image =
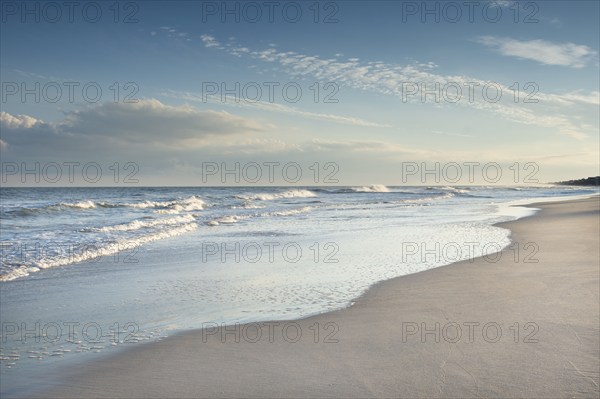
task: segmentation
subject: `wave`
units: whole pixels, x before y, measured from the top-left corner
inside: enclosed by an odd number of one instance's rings
[[[86,261],[103,256],[112,255],[118,252],[135,248],[147,243],[180,235],[196,229],[197,223],[187,223],[171,228],[134,238],[123,239],[106,243],[100,244],[80,245],[81,249],[74,249],[66,256],[60,256],[44,258],[38,261],[33,261],[29,264],[23,264],[9,271],[8,273],[0,275],[0,281],[8,281],[27,276],[31,273],[41,270]],[[7,265],[12,262],[6,262]]]
[[[427,187],[427,190],[440,190],[440,191],[456,193],[462,194],[466,194],[470,192],[470,190],[466,188],[462,188],[449,186],[438,187],[434,186],[435,187]]]
[[[62,207],[63,207],[79,209],[87,209],[96,208],[96,204],[93,202],[89,200],[84,200],[86,201],[82,201],[74,203],[61,203],[57,206]]]
[[[374,185],[352,188],[350,189],[356,192],[390,192],[389,188],[384,185],[374,184],[376,185]]]
[[[233,205],[229,207],[232,209],[262,209],[266,207],[253,203],[250,201],[245,201],[243,205]]]
[[[2,213],[10,217],[10,216],[25,217],[52,212],[74,209],[84,210],[96,208],[97,204],[92,201],[86,200],[84,201],[76,202],[72,203],[64,202],[37,207],[26,207],[22,206],[12,210],[8,210]]]
[[[275,216],[289,216],[310,212],[313,208],[311,207],[304,207],[285,211],[281,211],[269,212],[261,214],[260,216],[264,216],[268,217]]]
[[[309,212],[314,208],[306,206],[308,207],[305,207],[294,209],[279,211],[268,212],[251,214],[249,215],[231,215],[225,216],[206,222],[206,225],[211,226],[217,226],[223,224],[230,224],[237,223],[238,221],[256,217],[270,217],[291,216]]]
[[[387,186],[383,185],[375,184],[376,185],[339,188],[334,189],[320,188],[314,188],[310,190],[331,194],[357,193],[386,193],[391,191]],[[411,194],[417,194],[412,192],[400,192],[398,193]]]
[[[216,219],[212,220],[206,223],[209,226],[217,226],[223,224],[231,224],[236,223],[241,220],[247,219],[251,217],[250,215],[228,215],[230,216],[226,216]]]
[[[195,196],[192,196],[187,198],[167,201],[151,201],[147,200],[142,202],[134,203],[113,203],[104,201],[96,202],[89,200],[83,200],[76,202],[64,202],[31,208],[25,207],[21,207],[13,211],[7,211],[8,214],[12,213],[18,216],[28,216],[51,211],[59,211],[67,209],[84,210],[99,208],[131,208],[146,209],[150,208],[155,209],[154,213],[165,214],[175,214],[183,212],[202,210],[207,206],[205,201]]]
[[[136,203],[123,204],[129,207],[146,209],[147,208],[156,208],[155,213],[169,214],[182,212],[202,210],[206,208],[206,202],[196,196],[192,196],[181,200],[163,201],[147,201]]]
[[[167,226],[193,222],[196,220],[192,215],[185,215],[183,216],[169,218],[159,219],[148,221],[135,220],[129,223],[115,225],[113,226],[107,226],[99,228],[93,228],[81,230],[88,232],[92,231],[97,232],[127,231],[137,230],[145,228],[155,227],[160,226]]]
[[[280,193],[263,193],[255,194],[247,196],[236,196],[236,198],[247,200],[260,200],[265,201],[278,199],[291,198],[297,198],[316,197],[317,195],[313,192],[309,190],[303,189],[293,189],[295,190],[290,190]]]
[[[456,194],[452,192],[447,192],[445,193],[442,192],[438,193],[433,193],[438,195],[426,197],[414,199],[409,199],[398,201],[398,203],[402,203],[402,204],[406,203],[413,204],[425,203],[435,201],[453,198]]]

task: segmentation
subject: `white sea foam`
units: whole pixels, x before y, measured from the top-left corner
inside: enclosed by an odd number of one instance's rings
[[[121,231],[129,231],[152,227],[172,225],[175,225],[192,222],[196,219],[191,215],[184,215],[181,216],[170,218],[159,219],[147,221],[135,220],[129,223],[116,225],[112,226],[106,226],[101,228],[91,229],[89,230],[102,232]]]
[[[250,201],[246,201],[243,205],[237,206],[232,206],[232,209],[261,209],[265,208],[265,206],[259,205],[254,203]]]
[[[247,219],[251,217],[250,215],[228,215],[230,216],[226,216],[216,219],[212,220],[206,223],[209,226],[217,226],[221,224],[230,224],[237,223],[238,221]]]
[[[147,200],[142,202],[136,203],[127,203],[123,204],[123,206],[128,207],[144,209],[149,208],[163,207],[167,207],[174,203],[175,202],[169,201],[171,202],[167,202],[151,201]]]
[[[384,185],[376,184],[374,185],[352,188],[353,191],[358,192],[390,192],[389,188]]]
[[[449,199],[455,197],[455,194],[451,192],[447,192],[447,193],[440,195],[425,197],[413,199],[406,199],[395,202],[402,203],[416,203],[414,204],[423,203],[427,203],[440,200]]]
[[[247,216],[240,216],[232,215],[230,216],[226,216],[217,220],[221,224],[230,224],[235,223],[241,220],[248,218]]]
[[[73,249],[69,251],[61,256],[50,256],[33,262],[29,265],[22,265],[0,276],[0,281],[7,281],[26,276],[30,273],[42,269],[46,269],[59,266],[63,266],[74,263],[81,262],[103,256],[112,255],[122,250],[135,248],[147,243],[167,238],[177,236],[196,229],[197,223],[188,223],[145,235],[132,238],[127,238],[107,243],[90,245],[84,246],[82,250]]]
[[[181,212],[196,211],[205,209],[206,203],[205,201],[195,196],[192,196],[181,200],[165,201],[151,201],[147,200],[139,203],[126,203],[124,206],[143,209],[152,208],[158,208],[153,212],[161,214],[176,214]]]
[[[445,191],[449,192],[465,194],[470,192],[470,190],[464,188],[460,188],[448,186],[443,186],[445,187],[430,187],[430,189],[437,190]]]
[[[146,200],[142,202],[132,203],[114,203],[106,201],[95,202],[91,200],[84,200],[76,202],[63,202],[56,204],[49,205],[39,208],[30,208],[22,207],[22,209],[31,212],[47,210],[60,210],[65,208],[78,209],[111,208],[118,208],[125,207],[141,209],[156,209],[155,213],[173,214],[190,211],[203,210],[206,206],[206,202],[200,198],[195,196],[192,196],[182,199],[167,201],[154,201]]]
[[[531,205],[536,203],[555,202],[570,200],[586,199],[595,195],[593,194],[584,194],[580,195],[547,197],[530,198],[526,199],[515,200],[498,204],[496,204],[497,208],[497,214],[517,219],[534,215],[541,208],[537,208]]]
[[[180,212],[179,210],[175,209],[160,209],[152,211],[157,214],[179,214]]]
[[[310,212],[313,208],[311,207],[301,207],[303,208],[294,209],[283,211],[267,212],[260,215],[262,216],[289,216]]]
[[[59,205],[64,207],[80,209],[87,209],[96,208],[96,204],[93,202],[89,200],[84,200],[86,201],[82,201],[74,203],[60,203]]]
[[[7,273],[0,276],[0,281],[9,281],[20,278],[29,276],[30,273],[35,272],[40,270],[39,268],[25,265],[22,265],[18,267],[11,270]]]
[[[313,192],[309,190],[303,189],[293,189],[295,190],[290,190],[280,193],[263,193],[255,194],[248,196],[238,196],[238,198],[249,200],[260,200],[265,201],[286,198],[297,198],[316,197],[317,195]]]

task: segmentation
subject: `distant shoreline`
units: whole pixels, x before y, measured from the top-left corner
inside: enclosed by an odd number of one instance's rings
[[[582,179],[572,180],[553,183],[558,185],[573,186],[596,186],[596,187],[600,186],[600,176],[596,176],[594,177],[590,177]]]

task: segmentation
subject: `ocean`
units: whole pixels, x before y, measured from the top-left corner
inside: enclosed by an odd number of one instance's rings
[[[1,209],[0,318],[2,325],[2,344],[0,350],[2,394],[21,394],[32,386],[32,378],[51,380],[52,370],[107,355],[136,344],[158,340],[181,331],[227,323],[294,319],[347,307],[374,283],[480,256],[487,256],[492,263],[500,250],[510,245],[521,261],[535,261],[536,243],[511,243],[510,232],[493,224],[533,214],[531,208],[507,206],[535,199],[551,200],[597,194],[597,188],[556,186],[524,187],[389,187],[378,185],[361,187],[223,187],[3,188],[0,192]]]

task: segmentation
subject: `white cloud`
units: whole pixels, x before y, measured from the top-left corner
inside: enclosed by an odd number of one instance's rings
[[[455,137],[469,138],[473,138],[473,136],[468,134],[455,133],[442,131],[432,131],[431,133],[438,135],[450,136]]]
[[[205,46],[208,47],[217,47],[222,48],[219,42],[217,42],[215,38],[209,35],[201,35],[201,39]]]
[[[503,55],[536,61],[542,64],[564,66],[575,68],[583,68],[599,53],[586,45],[580,45],[568,42],[564,43],[556,43],[538,39],[537,40],[521,41],[505,37],[481,36],[476,41],[491,48]]]
[[[13,129],[24,128],[26,129],[31,128],[37,124],[41,124],[44,122],[42,121],[27,115],[18,115],[14,116],[6,112],[0,112],[0,126],[4,129]]]
[[[523,124],[551,128],[566,136],[582,139],[589,136],[587,130],[580,126],[576,116],[572,113],[563,114],[565,106],[580,104],[595,104],[595,93],[587,94],[579,92],[565,95],[536,92],[533,96],[540,101],[529,105],[523,101],[530,92],[526,90],[519,90],[516,103],[513,89],[500,83],[461,75],[455,76],[445,75],[432,71],[438,67],[432,63],[423,63],[415,62],[405,65],[392,64],[379,61],[360,62],[356,57],[345,60],[321,58],[317,56],[301,54],[289,51],[285,52],[269,48],[264,50],[244,51],[244,55],[253,59],[280,64],[288,74],[295,78],[312,78],[324,82],[331,81],[350,88],[390,95],[405,100],[408,85],[422,85],[428,89],[434,88],[436,84],[442,87],[446,85],[457,85],[463,89],[462,99],[456,104],[494,113],[504,119]],[[228,44],[227,48],[221,46],[213,36],[203,35],[206,47],[215,47],[237,56],[241,54],[235,44]],[[493,85],[499,88],[502,95],[500,101],[494,103],[484,98],[482,88],[488,85]],[[434,96],[425,96],[424,101],[419,89],[416,95],[408,97],[408,101],[432,103],[438,106],[446,106],[451,104],[443,101],[436,101]],[[475,98],[471,101],[468,87],[477,87]]]
[[[600,92],[597,91],[587,94],[576,91],[578,92],[573,92],[562,95],[559,97],[562,99],[595,105],[600,105]]]
[[[304,151],[308,151],[312,152],[319,151],[323,152],[344,153],[375,154],[376,156],[385,155],[400,156],[429,157],[435,156],[436,152],[432,151],[406,147],[392,142],[361,140],[347,140],[343,141],[337,140],[332,140],[314,139],[309,142],[303,144],[300,148]]]
[[[71,112],[60,124],[60,130],[80,134],[90,134],[116,137],[125,141],[163,141],[176,142],[181,140],[198,138],[213,135],[248,133],[252,131],[261,131],[262,127],[258,123],[238,117],[224,111],[201,111],[187,105],[177,106],[166,105],[155,99],[139,100],[135,103],[107,103],[97,106],[88,107]]]
[[[207,102],[237,107],[241,107],[257,109],[265,111],[294,115],[310,119],[319,120],[349,125],[368,127],[374,127],[387,128],[392,126],[388,124],[382,124],[355,117],[332,114],[317,113],[303,110],[290,106],[271,102],[259,101],[249,101],[227,102],[222,101],[219,96],[207,95],[204,99],[201,94],[185,92],[169,91],[162,94],[187,101],[203,102]]]
[[[432,155],[430,151],[408,148],[391,142],[358,140],[324,140],[314,139],[298,142],[291,142],[275,137],[261,137],[245,134],[251,131],[263,131],[256,123],[225,112],[201,111],[189,106],[174,107],[163,104],[157,100],[144,100],[134,104],[107,103],[83,108],[66,114],[65,118],[55,123],[46,123],[28,115],[14,115],[4,112],[0,113],[3,135],[1,146],[4,150],[9,146],[31,156],[44,153],[58,156],[62,153],[76,153],[80,155],[101,154],[103,149],[117,150],[123,154],[133,155],[140,150],[164,151],[179,153],[192,153],[198,149],[221,156],[249,154],[311,154],[315,152],[338,153],[342,151],[346,153],[390,155]]]
[[[47,141],[52,134],[55,139],[74,139],[85,140],[90,139],[141,145],[152,145],[189,148],[219,137],[243,136],[250,133],[264,131],[264,127],[255,121],[239,117],[224,111],[201,111],[187,105],[177,106],[167,106],[154,98],[133,103],[106,103],[83,108],[67,113],[64,119],[54,123],[48,124],[27,115],[14,116],[5,112],[0,113],[0,119],[3,129],[3,139],[10,144],[14,141],[24,144],[30,143],[36,138]]]

